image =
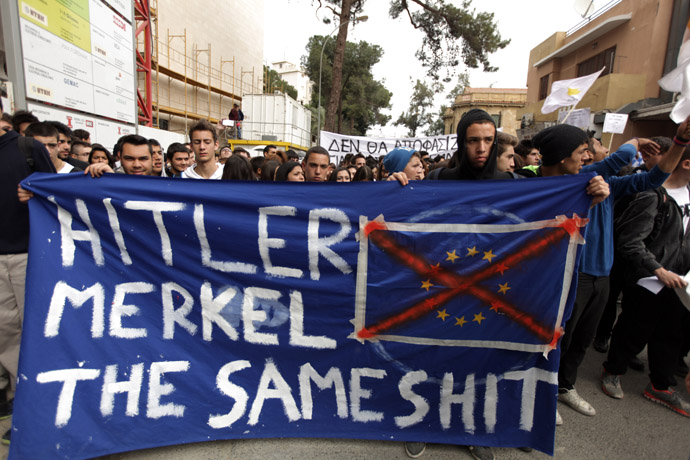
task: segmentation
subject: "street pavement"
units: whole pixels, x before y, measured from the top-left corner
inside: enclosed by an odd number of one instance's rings
[[[690,419],[677,414],[642,397],[642,391],[648,382],[646,365],[645,372],[630,371],[621,379],[626,398],[615,400],[603,394],[598,383],[604,355],[590,349],[580,370],[577,388],[579,393],[596,408],[598,414],[593,417],[584,416],[559,403],[559,410],[564,420],[564,426],[557,427],[554,458],[560,460],[600,459],[613,460],[623,459],[676,460],[690,460]],[[219,460],[233,459],[252,460],[326,459],[330,460],[382,459],[407,459],[401,442],[319,439],[266,439],[252,440],[220,441],[158,448],[101,457],[101,460],[188,460],[192,459]],[[422,459],[472,459],[465,447],[433,444],[428,446]],[[495,449],[497,460],[538,460],[550,457],[540,452],[525,453],[516,449]],[[3,445],[0,449],[0,460],[7,459],[8,448]],[[2,421],[0,428],[3,433],[9,426],[9,421]],[[690,397],[680,384],[677,388],[686,398]],[[639,356],[646,363],[646,353]]]

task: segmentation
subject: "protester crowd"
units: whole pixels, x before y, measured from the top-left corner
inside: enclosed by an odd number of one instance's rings
[[[311,147],[302,158],[293,150],[282,151],[272,144],[265,147],[262,155],[252,157],[245,149],[219,145],[216,127],[204,119],[189,127],[189,144],[173,143],[164,150],[158,141],[137,135],[122,136],[113,148],[97,143],[86,130],[72,130],[58,121],[40,121],[30,113],[22,110],[11,116],[4,114],[0,123],[0,139],[3,219],[0,230],[0,419],[11,416],[22,320],[29,226],[26,202],[33,196],[17,184],[33,172],[78,173],[99,177],[106,173],[159,176],[165,180],[196,179],[257,181],[322,182],[397,181],[403,186],[414,180],[513,180],[593,172],[597,175],[586,185],[592,201],[577,278],[576,299],[562,337],[557,399],[587,417],[597,413],[575,390],[578,369],[590,344],[606,356],[601,377],[601,390],[613,398],[623,398],[622,376],[629,367],[640,369],[645,365],[636,357],[647,345],[650,382],[642,392],[646,398],[690,418],[690,404],[673,388],[683,379],[690,392],[690,375],[684,360],[690,350],[690,313],[673,289],[684,289],[688,282],[683,278],[690,270],[690,247],[686,231],[690,217],[690,130],[688,119],[679,125],[675,137],[632,138],[611,155],[599,140],[581,129],[563,124],[547,128],[526,141],[498,131],[490,114],[475,108],[464,115],[457,126],[458,150],[450,158],[399,147],[379,158],[357,154],[347,155],[340,164],[331,163],[328,151],[320,146]],[[492,449],[474,445],[469,451],[478,459],[495,458]],[[423,455],[424,443],[406,443],[406,452],[413,458]],[[2,441],[10,443],[9,430]],[[557,424],[563,423],[557,412]]]

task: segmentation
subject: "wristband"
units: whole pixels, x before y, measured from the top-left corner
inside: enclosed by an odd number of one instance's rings
[[[674,136],[673,141],[676,145],[682,146],[686,146],[690,144],[690,140],[688,140],[678,136]]]

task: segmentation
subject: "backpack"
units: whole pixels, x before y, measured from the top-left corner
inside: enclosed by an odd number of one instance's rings
[[[662,187],[653,190],[657,196],[657,213],[654,219],[653,229],[644,241],[646,245],[656,240],[662,229],[662,227],[670,212],[671,205],[669,201],[669,197],[667,191]]]
[[[24,156],[27,164],[32,173],[35,172],[35,161],[33,157],[33,139],[22,136],[18,136],[18,149]]]

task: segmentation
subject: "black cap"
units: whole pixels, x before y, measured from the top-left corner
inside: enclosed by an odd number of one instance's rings
[[[542,159],[543,166],[550,166],[555,165],[572,154],[579,146],[588,142],[588,136],[582,129],[566,124],[560,124],[544,129],[532,138],[532,143],[535,148],[539,149]]]

